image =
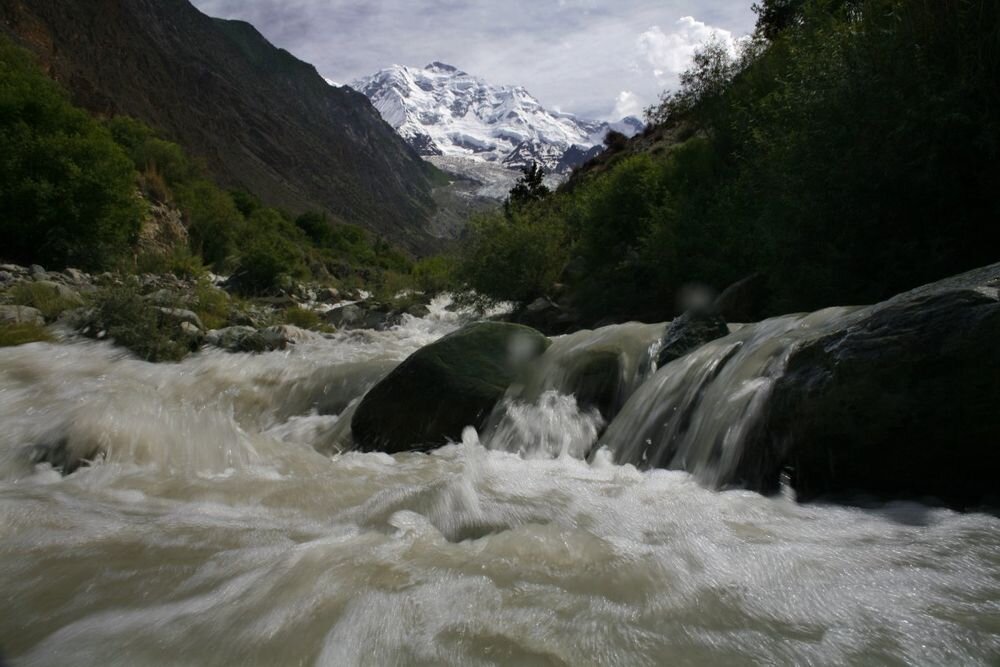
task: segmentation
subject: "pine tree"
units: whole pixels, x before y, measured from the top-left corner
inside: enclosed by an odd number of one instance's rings
[[[530,166],[522,167],[522,175],[511,190],[505,204],[505,210],[509,213],[529,203],[543,199],[550,194],[550,190],[544,183],[545,170],[533,161]]]

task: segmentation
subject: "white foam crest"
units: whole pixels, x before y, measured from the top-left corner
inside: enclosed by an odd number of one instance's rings
[[[543,393],[534,404],[507,399],[502,408],[503,414],[496,426],[488,432],[487,448],[517,453],[526,458],[541,458],[567,456],[584,459],[596,441],[605,421],[596,409],[580,410],[575,398],[552,390]]]

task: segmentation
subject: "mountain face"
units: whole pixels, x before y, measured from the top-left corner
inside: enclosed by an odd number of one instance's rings
[[[385,123],[366,97],[349,88],[330,86],[312,66],[273,46],[248,23],[209,18],[184,0],[0,0],[0,29],[37,53],[50,74],[69,89],[76,103],[102,115],[126,114],[142,119],[204,160],[221,185],[243,188],[261,197],[268,204],[296,212],[323,208],[343,220],[364,226],[416,252],[433,249],[438,244],[426,227],[435,207],[431,194],[434,170]]]
[[[547,110],[522,87],[495,86],[450,65],[435,62],[422,69],[395,65],[349,85],[368,96],[386,121],[421,155],[471,159],[480,162],[488,162],[512,169],[518,169],[535,161],[543,165],[549,172],[566,173],[599,152],[604,137],[611,128],[630,136],[643,129],[643,122],[630,117],[618,123],[584,120],[572,115]]]

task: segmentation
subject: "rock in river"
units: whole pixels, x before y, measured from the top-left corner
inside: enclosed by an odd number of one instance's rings
[[[499,322],[482,322],[468,326],[420,349],[405,360],[365,396],[354,415],[351,424],[355,446],[366,451],[378,450],[392,453],[414,450],[428,450],[459,439],[466,425],[481,428],[494,406],[525,365],[543,352],[551,342],[544,336],[529,327]]]
[[[1000,496],[1000,263],[908,292],[870,308],[861,318],[825,336],[801,343],[790,354],[785,371],[776,381],[759,428],[748,443],[740,475],[752,487],[774,488],[783,469],[802,500],[839,491],[860,490],[888,496],[935,496],[960,504]]]

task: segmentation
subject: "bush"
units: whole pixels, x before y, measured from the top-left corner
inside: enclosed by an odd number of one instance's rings
[[[481,303],[509,301],[526,303],[546,293],[561,273],[567,261],[567,230],[563,222],[549,212],[529,208],[513,211],[508,215],[498,213],[474,218],[470,223],[468,236],[458,263],[458,275],[462,282],[476,293]]]
[[[31,55],[0,37],[0,184],[0,244],[6,257],[21,262],[40,262],[48,266],[64,267],[70,265],[93,269],[105,268],[126,252],[139,230],[142,209],[134,194],[136,175],[131,162],[105,127],[71,104],[65,92],[43,74]]]
[[[191,307],[199,317],[207,329],[216,329],[228,326],[230,314],[233,308],[233,301],[226,292],[214,286],[207,279],[202,279],[196,284],[194,292],[194,302]]]
[[[414,304],[413,294],[415,286],[413,277],[408,273],[393,271],[381,271],[376,274],[373,286],[373,291],[375,299],[396,309],[404,309]]]
[[[415,263],[412,272],[413,279],[417,287],[423,292],[429,295],[433,295],[455,289],[456,283],[457,261],[452,256],[438,255],[422,259]]]
[[[237,244],[242,240],[246,230],[245,220],[233,201],[232,196],[207,180],[201,179],[178,186],[176,193],[178,201],[185,215],[190,246],[193,252],[201,256],[205,263],[220,271],[225,270],[230,267],[237,252]]]
[[[173,323],[163,318],[159,310],[140,295],[134,284],[105,288],[93,296],[95,321],[117,345],[127,348],[142,359],[153,362],[180,360],[191,351],[191,345],[181,340]]]
[[[332,224],[324,213],[314,212],[307,212],[297,217],[295,223],[309,238],[314,244],[320,247],[331,247],[333,239],[333,231]]]
[[[611,151],[616,152],[623,150],[627,146],[628,138],[623,133],[616,130],[610,130],[605,136],[603,142],[606,148]]]
[[[246,244],[242,250],[237,270],[241,290],[250,293],[264,293],[279,286],[279,278],[286,275],[292,278],[301,278],[308,275],[302,245],[303,232],[273,209],[258,209],[247,222],[247,233]]]
[[[577,308],[592,322],[605,317],[659,319],[671,316],[677,291],[688,283],[705,283],[719,289],[754,272],[768,276],[771,301],[763,315],[848,303],[872,303],[914,286],[996,261],[1000,238],[996,167],[1000,152],[1000,63],[996,43],[1000,4],[978,0],[956,3],[901,0],[763,0],[757,34],[734,53],[724,44],[712,42],[699,51],[679,88],[650,111],[652,148],[637,156],[623,150],[596,169],[575,174],[572,188],[524,205],[513,219],[488,218],[475,222],[463,249],[460,273],[468,285],[491,297],[524,301],[544,290],[553,272],[533,248],[566,232],[555,248],[568,248],[573,261],[560,279]],[[546,279],[537,278],[535,265],[545,267]]]
[[[319,315],[315,312],[309,309],[296,306],[285,310],[283,316],[285,323],[304,329],[308,329],[315,330],[320,328],[322,324]]]
[[[172,274],[182,279],[195,280],[205,276],[206,270],[199,257],[193,253],[188,247],[181,245],[172,248],[166,252],[145,252],[136,256],[135,265],[135,272],[139,274],[147,273],[160,274]]]
[[[182,148],[176,144],[158,137],[152,128],[138,120],[125,116],[117,116],[107,121],[107,126],[113,138],[126,152],[132,161],[135,169],[141,173],[154,172],[167,184],[171,186],[194,179],[196,170]]]
[[[9,324],[0,324],[0,347],[10,347],[35,342],[50,342],[54,340],[52,336],[44,327],[31,323],[13,323]]]
[[[50,285],[36,282],[21,282],[14,286],[9,292],[14,303],[38,309],[46,320],[50,321],[55,319],[64,311],[78,307],[82,304],[81,299],[60,294],[59,290]]]

